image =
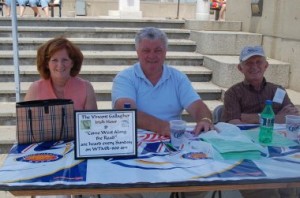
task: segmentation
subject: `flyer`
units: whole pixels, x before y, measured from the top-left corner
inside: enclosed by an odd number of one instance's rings
[[[137,153],[136,110],[132,109],[126,109],[122,110],[107,110],[85,111],[74,111],[75,137],[75,159],[90,158],[105,158],[120,157],[118,158],[127,157],[136,157]]]

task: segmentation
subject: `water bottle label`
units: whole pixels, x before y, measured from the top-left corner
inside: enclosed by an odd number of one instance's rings
[[[275,126],[274,125],[274,118],[263,118],[263,116],[260,120],[262,126],[271,127]]]

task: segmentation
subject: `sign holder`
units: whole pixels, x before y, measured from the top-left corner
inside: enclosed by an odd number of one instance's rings
[[[124,109],[122,110],[106,110],[84,111],[74,111],[75,139],[75,159],[92,158],[124,158],[137,157],[137,134],[136,109]]]

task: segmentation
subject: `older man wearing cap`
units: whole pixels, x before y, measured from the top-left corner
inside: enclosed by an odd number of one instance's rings
[[[260,46],[247,46],[241,51],[240,58],[240,62],[237,68],[244,76],[244,81],[241,82],[234,85],[225,92],[224,101],[224,108],[221,120],[227,122],[234,124],[249,123],[259,123],[259,113],[261,113],[265,105],[265,100],[273,100],[273,110],[276,115],[275,120],[276,123],[285,123],[285,115],[290,114],[297,115],[299,114],[298,109],[294,106],[283,87],[266,81],[264,74],[269,65],[262,47]]]
[[[266,81],[264,74],[269,65],[262,47],[260,46],[246,46],[241,52],[239,60],[238,69],[244,76],[244,81],[241,82],[234,85],[225,92],[224,101],[224,107],[221,120],[227,122],[234,124],[249,123],[259,123],[259,113],[261,113],[265,105],[265,100],[273,100],[273,110],[276,115],[275,120],[276,123],[283,123],[285,115],[290,114],[299,114],[297,109],[290,100],[284,88],[280,86]],[[266,197],[270,198],[291,197],[297,197],[296,193],[296,189],[262,189],[260,190],[242,190],[240,191],[244,198],[249,198]]]

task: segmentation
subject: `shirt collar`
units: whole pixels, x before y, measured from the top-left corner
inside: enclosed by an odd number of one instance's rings
[[[141,78],[150,83],[148,79],[146,77],[141,67],[140,63],[136,63],[134,66],[134,70],[136,75],[140,78]],[[160,79],[156,85],[158,85],[162,83],[170,77],[170,70],[168,66],[164,64],[163,67],[163,73]]]
[[[244,78],[243,84],[246,88],[252,91],[256,91],[252,85],[245,79]],[[260,90],[257,92],[261,92],[259,91],[263,90],[267,83],[265,78],[263,78],[263,79]]]

